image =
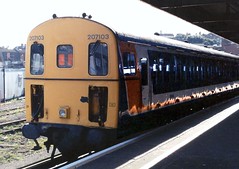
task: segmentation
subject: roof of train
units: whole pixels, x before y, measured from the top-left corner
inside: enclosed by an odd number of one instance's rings
[[[155,32],[150,33],[145,30],[140,28],[141,27],[135,27],[135,29],[130,28],[126,26],[124,28],[122,32],[117,26],[105,23],[101,23],[99,22],[97,23],[102,24],[111,29],[120,39],[128,41],[133,41],[137,43],[140,43],[154,46],[179,49],[186,51],[190,51],[204,53],[221,56],[224,57],[228,57],[236,59],[239,59],[239,56],[229,53],[222,51],[221,51],[206,47],[188,43],[169,38],[156,35],[154,35]],[[139,33],[136,33],[136,28]],[[93,21],[96,22],[98,21]]]
[[[196,52],[205,53],[213,55],[218,55],[232,58],[239,59],[239,56],[222,51],[220,51],[210,48],[197,45],[184,42],[156,35],[148,36],[146,35],[145,37],[142,33],[139,37],[139,35],[135,35],[131,33],[127,33],[119,32],[115,31],[119,38],[123,40],[130,41],[138,43],[146,44],[158,47],[173,48],[181,50],[186,52],[187,51],[191,51]]]
[[[110,29],[117,35],[119,39],[127,41],[131,41],[137,43],[138,43],[155,46],[158,47],[173,48],[181,50],[188,51],[204,53],[221,56],[224,57],[228,57],[236,59],[239,59],[239,56],[233,54],[227,53],[223,51],[219,51],[214,49],[201,46],[184,42],[160,36],[154,35],[154,33],[151,34],[145,33],[145,29],[141,31],[140,35],[135,33],[132,29],[127,30],[127,27],[125,27],[124,31],[120,31],[118,28],[106,23],[102,23],[97,21],[91,20],[85,18],[79,17],[57,17],[54,19],[65,19],[70,18],[79,19],[83,19],[98,23]],[[135,29],[139,29],[141,28],[137,28]]]

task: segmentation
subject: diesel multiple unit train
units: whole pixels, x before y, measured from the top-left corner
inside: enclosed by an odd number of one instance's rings
[[[227,98],[231,95],[238,94],[239,81],[239,61],[238,56],[206,48],[153,35],[151,37],[120,32],[95,21],[79,17],[56,17],[40,24],[31,31],[28,38],[26,52],[25,89],[27,124],[24,125],[22,132],[25,137],[34,140],[41,136],[48,137],[45,143],[47,150],[52,145],[60,151],[66,158],[73,158],[81,154],[93,151],[97,151],[115,143],[119,139],[135,131],[145,128],[152,123],[159,124],[168,118],[172,120],[177,119],[187,110],[195,109],[200,105],[206,106],[210,103],[216,103],[222,98]]]

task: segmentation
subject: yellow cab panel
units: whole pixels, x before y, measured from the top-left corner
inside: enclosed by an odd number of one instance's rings
[[[108,28],[96,22],[80,18],[56,18],[43,23],[36,27],[29,35],[27,43],[26,58],[26,93],[26,113],[27,121],[37,121],[47,123],[59,123],[88,126],[102,126],[112,128],[117,127],[118,97],[119,91],[118,78],[118,72],[117,45],[114,33]],[[37,98],[41,95],[42,99]]]

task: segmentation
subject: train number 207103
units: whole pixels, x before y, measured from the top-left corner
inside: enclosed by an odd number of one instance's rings
[[[89,34],[88,36],[88,40],[98,40],[109,39],[109,34]]]

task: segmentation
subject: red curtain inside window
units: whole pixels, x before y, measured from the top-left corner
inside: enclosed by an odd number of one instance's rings
[[[65,64],[65,55],[63,54],[58,54],[58,66],[64,66]]]

